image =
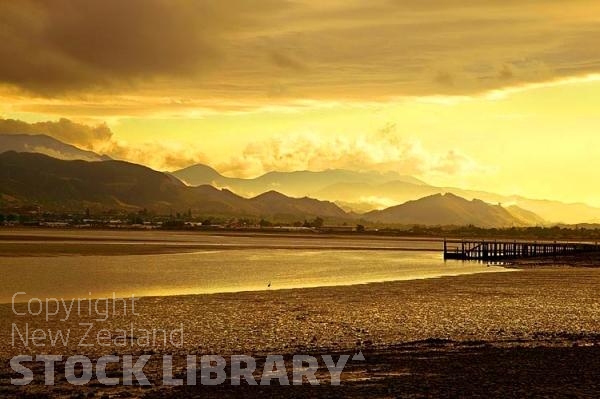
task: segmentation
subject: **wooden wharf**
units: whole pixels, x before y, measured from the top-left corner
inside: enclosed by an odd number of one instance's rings
[[[557,257],[585,253],[596,252],[600,251],[600,246],[596,243],[560,242],[542,242],[508,241],[470,240],[448,240],[444,239],[444,259],[470,260],[489,261],[500,261],[513,259],[537,257]]]

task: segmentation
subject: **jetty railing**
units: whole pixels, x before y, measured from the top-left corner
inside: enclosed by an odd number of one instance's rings
[[[471,260],[481,260],[498,261],[522,258],[537,257],[556,257],[583,253],[600,252],[600,246],[596,243],[562,242],[542,242],[508,241],[470,240],[448,240],[444,239],[444,259]]]

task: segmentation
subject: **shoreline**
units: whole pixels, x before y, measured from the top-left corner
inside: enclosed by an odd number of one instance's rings
[[[300,326],[306,320],[317,323],[336,324],[335,320],[352,318],[360,323],[380,325],[379,332],[389,337],[404,329],[401,325],[388,325],[387,317],[391,317],[390,321],[404,321],[413,325],[409,331],[402,332],[397,339],[381,339],[379,343],[386,344],[420,342],[434,337],[454,342],[483,341],[492,342],[523,342],[533,332],[512,334],[508,329],[493,330],[480,322],[485,321],[511,322],[518,331],[529,324],[518,324],[525,321],[508,319],[500,310],[504,308],[519,313],[526,308],[534,307],[549,315],[569,318],[560,334],[566,333],[577,319],[562,311],[570,310],[580,301],[592,305],[581,308],[579,313],[586,316],[584,321],[594,327],[572,331],[573,337],[582,332],[600,334],[600,325],[596,324],[600,313],[600,305],[594,296],[586,295],[595,291],[600,281],[600,269],[564,267],[539,269],[524,269],[517,273],[509,272],[492,272],[419,279],[373,282],[362,284],[215,293],[136,297],[142,305],[142,318],[157,319],[173,324],[182,316],[181,312],[169,313],[167,309],[210,310],[210,315],[197,313],[203,319],[211,315],[222,320],[233,312],[237,318],[243,310],[256,310],[263,316],[269,316],[264,311],[277,309],[272,318],[290,321],[291,315],[301,315],[293,325]],[[13,317],[10,303],[2,303],[0,307],[0,320],[4,323],[10,322]],[[469,325],[455,326],[449,319],[476,316],[473,312],[484,318],[475,318]],[[439,316],[449,311],[437,326],[435,317],[420,319],[430,311]],[[563,279],[577,284],[578,290],[563,286]],[[551,288],[552,297],[539,297],[541,290]],[[527,314],[528,319],[549,322],[536,314]],[[555,307],[556,314],[544,307],[544,302],[551,302]],[[333,308],[323,308],[322,305],[329,302],[336,304]],[[22,310],[26,302],[17,302],[15,307]],[[332,321],[327,321],[326,314],[333,314]],[[351,309],[355,304],[360,313]],[[306,316],[314,316],[317,320],[311,320]],[[423,315],[416,318],[413,312]],[[526,298],[533,302],[527,305]],[[457,312],[455,307],[465,310]],[[119,322],[128,321],[120,317]],[[552,329],[545,329],[551,335]],[[246,325],[252,320],[244,320]],[[391,328],[380,329],[384,325]],[[22,322],[28,321],[17,317]],[[36,322],[39,318],[31,317]]]
[[[266,395],[283,398],[296,393],[317,397],[329,397],[341,394],[357,397],[386,397],[390,394],[444,397],[454,397],[460,393],[477,392],[481,389],[463,378],[452,385],[447,384],[460,376],[459,371],[471,370],[465,375],[480,380],[487,376],[488,388],[495,386],[489,397],[523,397],[523,390],[517,389],[501,376],[509,364],[521,387],[539,393],[543,386],[534,383],[540,367],[554,377],[549,386],[556,391],[558,382],[569,385],[570,367],[576,367],[581,358],[589,362],[586,370],[596,373],[600,343],[600,305],[597,299],[597,288],[600,284],[600,268],[556,268],[526,269],[518,273],[485,273],[432,279],[386,282],[362,285],[218,294],[140,298],[137,317],[119,314],[95,325],[95,331],[104,328],[114,331],[131,323],[137,328],[155,328],[176,329],[182,323],[185,330],[184,347],[156,346],[100,347],[80,348],[73,346],[50,349],[50,353],[86,355],[93,359],[108,353],[140,355],[151,354],[157,361],[146,370],[150,378],[158,378],[162,353],[181,357],[190,354],[247,354],[259,357],[269,354],[289,354],[354,353],[361,349],[366,358],[365,364],[353,365],[342,378],[342,386],[337,388],[303,386],[288,390],[277,386],[258,388],[243,386],[163,388],[160,384],[151,388],[94,386],[75,388],[65,383],[49,388],[39,383],[23,388],[6,385],[4,378],[0,384],[0,392],[7,397],[17,397],[24,393],[60,396],[61,392],[118,396],[125,392],[133,397],[156,398],[240,396],[255,397]],[[79,324],[91,320],[85,315],[63,322],[56,316],[47,321],[38,317],[14,317],[10,305],[0,305],[0,365],[0,375],[9,376],[8,359],[16,354],[48,352],[48,349],[10,346],[11,323],[56,331],[70,328],[75,338],[83,333]],[[598,388],[579,376],[576,383],[585,382],[588,394]]]
[[[600,304],[597,293],[600,286],[600,271],[598,259],[577,257],[562,260],[536,258],[503,265],[504,270],[344,285],[325,285],[310,287],[139,297],[139,316],[118,312],[99,322],[92,314],[81,314],[61,320],[61,313],[50,317],[14,315],[11,303],[0,304],[0,397],[130,397],[152,399],[211,397],[356,397],[445,397],[469,396],[512,398],[547,396],[560,397],[571,391],[578,397],[594,397],[600,394],[597,372],[600,367]],[[185,367],[181,362],[188,354],[253,355],[261,368],[268,354],[281,354],[289,360],[294,355],[351,354],[362,351],[366,361],[352,364],[342,375],[342,386],[328,385],[326,370],[321,363],[317,375],[324,378],[324,385],[287,387],[242,385],[163,387],[161,383],[161,357],[166,354],[180,359],[174,370],[176,375],[184,375]],[[151,359],[145,372],[156,385],[146,388],[137,385],[108,387],[97,383],[80,387],[68,384],[64,378],[64,359],[73,354],[87,355],[94,362],[101,356],[150,355]],[[43,385],[43,366],[35,369],[37,380],[25,387],[12,386],[8,382],[14,375],[9,366],[9,359],[16,354],[56,353],[65,357],[57,366],[57,385],[50,387]],[[35,347],[22,341],[13,342],[15,325],[18,331],[38,328],[52,332],[69,331],[71,340],[63,346]],[[180,249],[206,244],[191,241],[178,246],[162,239],[146,246],[138,243],[115,244],[110,237],[92,250],[169,249],[186,256]],[[172,332],[181,327],[185,339],[181,347],[160,343],[148,346],[139,344],[140,330],[157,328]],[[77,346],[86,329],[84,323],[93,324],[91,336],[105,330],[118,337],[118,331],[131,328],[124,347],[113,341],[105,348],[92,340],[90,348]],[[95,244],[84,239],[69,248],[89,248]],[[22,244],[43,253],[44,248],[31,240]],[[26,312],[27,302],[14,305],[19,312]],[[47,243],[63,251],[60,241]],[[0,238],[0,245],[16,245]],[[190,240],[208,238],[191,235]],[[57,251],[57,255],[78,256]],[[330,249],[322,246],[314,249],[324,251]],[[339,244],[335,237],[328,242]],[[180,240],[178,234],[169,240]],[[364,239],[365,245],[374,243]]]
[[[143,255],[185,253],[206,250],[277,249],[298,250],[332,250],[415,251],[440,251],[443,245],[440,239],[422,239],[395,237],[349,236],[308,234],[241,234],[222,232],[202,232],[196,233],[184,232],[150,231],[135,232],[127,231],[105,231],[101,230],[85,231],[86,235],[77,235],[82,231],[64,230],[42,230],[33,232],[29,229],[0,231],[0,257],[24,257],[74,255],[88,256],[95,255],[109,256],[128,255]]]
[[[108,243],[94,244],[85,242],[59,243],[52,243],[45,246],[43,242],[35,243],[12,243],[0,242],[0,257],[34,257],[57,256],[116,256],[139,255],[153,255],[185,253],[191,253],[203,251],[218,250],[226,251],[231,250],[298,250],[331,251],[392,251],[415,252],[440,252],[435,248],[402,247],[347,246],[305,245],[301,246],[289,245],[260,245],[212,244],[170,245],[161,243],[153,244],[146,244],[116,243],[112,241]]]
[[[391,284],[399,282],[404,282],[424,280],[448,278],[493,273],[502,273],[517,272],[522,269],[516,268],[504,268],[507,270],[483,271],[469,273],[449,274],[434,276],[380,280],[346,284],[345,283],[320,285],[297,287],[285,287],[279,288],[275,287],[250,290],[228,291],[203,292],[199,293],[186,293],[158,295],[149,295],[135,296],[135,298],[152,300],[160,298],[182,298],[200,296],[229,295],[241,295],[257,293],[279,292],[293,294],[297,291],[320,289],[330,289],[347,287],[347,288],[367,286],[377,289],[379,285]],[[27,303],[27,299],[22,301],[6,302],[0,302],[0,307],[6,305]],[[92,297],[81,298],[94,300],[107,298],[103,297],[96,297],[92,295]],[[63,298],[66,299],[78,299],[76,298]],[[118,296],[117,299],[123,299]]]
[[[81,240],[88,239],[79,235],[73,235],[73,233],[83,233],[100,234],[110,239],[110,236],[128,234],[132,235],[139,234],[150,236],[175,236],[179,238],[191,238],[201,236],[214,236],[245,237],[282,238],[330,239],[334,238],[341,239],[377,241],[422,241],[439,242],[443,241],[443,236],[422,236],[390,234],[348,233],[330,232],[326,231],[320,232],[308,231],[304,232],[284,231],[269,231],[253,230],[249,231],[224,229],[204,230],[176,230],[158,229],[148,230],[108,228],[104,229],[92,228],[87,229],[67,228],[21,227],[6,227],[0,226],[0,241],[10,236],[21,237],[25,239],[43,237],[52,240],[62,235],[77,238]]]

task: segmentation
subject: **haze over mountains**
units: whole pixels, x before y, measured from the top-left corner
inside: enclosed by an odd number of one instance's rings
[[[0,206],[38,204],[49,210],[70,211],[89,208],[93,210],[120,209],[134,211],[144,208],[165,214],[192,210],[194,214],[201,214],[209,216],[247,216],[275,218],[281,220],[310,218],[318,216],[332,218],[346,218],[347,214],[333,203],[307,198],[290,198],[278,193],[267,193],[248,200],[225,189],[221,190],[208,185],[190,187],[169,175],[140,165],[119,161],[88,162],[79,160],[68,161],[52,158],[42,154],[6,152],[0,155]]]
[[[520,209],[529,211],[539,215],[537,224],[545,222],[560,223],[580,223],[600,220],[600,209],[581,203],[568,204],[557,201],[530,199],[520,196],[508,196],[487,192],[449,187],[436,187],[410,176],[401,175],[394,172],[385,173],[375,172],[357,172],[345,170],[327,170],[319,172],[302,171],[292,172],[271,172],[253,179],[242,179],[225,177],[206,165],[196,165],[171,173],[189,185],[210,184],[219,187],[225,187],[241,195],[254,195],[274,189],[288,196],[305,196],[335,202],[346,210],[361,213],[384,208],[435,194],[450,193],[468,199],[478,199],[495,204],[501,204],[507,207],[516,206]]]
[[[473,225],[486,228],[495,227],[508,227],[534,225],[542,221],[536,215],[516,207],[508,209],[498,205],[491,205],[477,199],[470,201],[452,194],[437,194],[381,210],[377,210],[364,214],[363,218],[371,222],[390,223],[409,225],[413,224],[434,225],[454,225],[458,226]]]
[[[381,184],[394,181],[415,185],[426,185],[426,183],[412,176],[401,175],[395,172],[357,171],[334,169],[316,172],[312,171],[303,171],[283,172],[273,171],[253,179],[230,178],[222,175],[208,165],[197,164],[171,173],[187,184],[194,186],[205,184],[209,184],[219,187],[228,187],[239,194],[246,196],[253,196],[271,190],[278,190],[294,196],[310,196],[333,185],[340,184],[363,184],[367,182],[374,184]]]
[[[84,150],[72,145],[65,143],[47,135],[41,134],[36,135],[24,134],[0,134],[0,153],[8,151],[40,153],[64,160],[74,160],[97,161],[110,160],[111,158],[105,155],[100,155],[90,151]]]
[[[482,201],[468,201],[451,194],[432,196],[380,211],[375,211],[361,216],[347,213],[333,203],[309,198],[291,198],[275,191],[270,191],[251,198],[244,198],[226,189],[217,189],[210,185],[188,186],[170,175],[139,165],[121,161],[102,161],[90,162],[78,160],[66,161],[35,153],[18,153],[10,151],[0,154],[0,207],[23,205],[42,205],[46,210],[67,211],[88,209],[97,210],[120,209],[130,211],[146,209],[162,213],[191,211],[193,215],[214,216],[258,217],[278,221],[295,221],[317,217],[325,218],[331,221],[346,222],[365,220],[390,225],[420,224],[425,225],[464,225],[471,224],[483,227],[503,227],[531,225],[533,221],[517,217],[505,208],[487,204]]]
[[[120,161],[97,162],[65,161],[70,160],[105,161],[107,157],[83,150],[44,135],[12,135],[0,135],[0,153],[7,150],[47,154],[58,159],[23,153],[7,152],[1,155],[0,204],[37,203],[55,209],[74,207],[139,209],[146,208],[163,212],[192,210],[196,213],[236,216],[249,216],[286,219],[298,219],[318,216],[327,218],[355,220],[393,224],[469,224],[481,226],[506,226],[537,225],[552,222],[593,222],[600,219],[600,209],[581,204],[566,204],[555,201],[532,200],[516,196],[508,196],[449,187],[435,187],[413,177],[393,172],[354,171],[337,169],[321,171],[271,172],[253,179],[230,178],[205,165],[195,165],[169,174],[155,171],[143,166]]]

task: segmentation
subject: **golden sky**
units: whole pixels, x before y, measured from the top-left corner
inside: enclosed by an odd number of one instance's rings
[[[0,132],[14,132],[17,120],[29,123],[67,119],[53,124],[34,125],[67,142],[160,169],[176,169],[197,162],[208,163],[229,176],[254,176],[267,171],[336,168],[394,170],[419,177],[430,183],[600,205],[600,191],[596,185],[600,169],[600,1],[559,0],[456,0],[290,1],[70,0],[0,0]]]

